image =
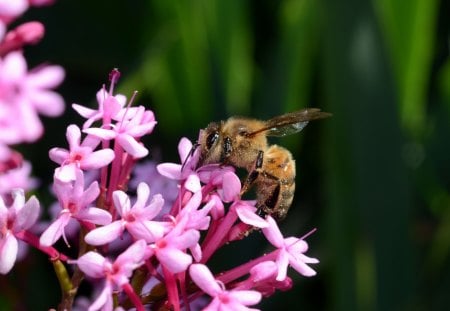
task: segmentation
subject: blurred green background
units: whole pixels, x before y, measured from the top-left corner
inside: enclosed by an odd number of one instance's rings
[[[68,103],[93,104],[95,93],[107,79],[110,70],[117,66],[122,74],[119,91],[130,96],[134,90],[139,90],[138,103],[154,110],[159,124],[147,143],[160,161],[177,161],[176,147],[181,136],[196,138],[199,129],[205,127],[209,121],[223,119],[235,114],[265,118],[306,107],[317,107],[334,114],[332,118],[311,123],[302,133],[275,141],[292,150],[297,162],[297,190],[293,206],[282,226],[284,234],[301,236],[317,226],[318,231],[308,238],[310,255],[320,259],[316,277],[308,279],[289,271],[296,284],[291,291],[277,293],[259,306],[264,310],[447,310],[450,304],[450,121],[449,1],[432,0],[329,0],[241,1],[237,0],[155,1],[60,1],[51,7],[30,10],[23,20],[38,19],[46,25],[47,32],[43,42],[25,50],[32,66],[47,61],[64,66],[68,75],[60,90]],[[45,258],[37,255],[35,261],[15,270],[8,278],[0,277],[1,299],[6,304],[25,294],[34,311],[57,305],[59,297],[57,283]],[[35,165],[34,173],[43,180],[43,192],[55,166],[47,159],[47,149],[57,145],[65,145],[64,132],[68,123],[82,123],[69,106],[64,117],[57,120],[46,119],[47,132],[42,142],[24,148]],[[218,268],[267,250],[267,245],[257,233],[241,246],[230,246],[237,258],[228,258],[225,251],[216,262]]]

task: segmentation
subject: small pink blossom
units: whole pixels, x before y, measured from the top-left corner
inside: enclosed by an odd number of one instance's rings
[[[200,237],[199,231],[192,229],[185,230],[185,223],[179,224],[175,227],[166,235],[148,246],[148,256],[155,256],[166,269],[172,273],[178,273],[187,270],[188,266],[192,263],[192,257],[186,253],[186,249],[193,247],[198,244]]]
[[[313,276],[317,273],[306,264],[314,264],[320,262],[315,258],[308,257],[304,254],[308,249],[308,244],[304,240],[293,237],[284,238],[275,221],[271,216],[267,216],[268,227],[262,229],[263,233],[272,245],[278,248],[278,255],[276,261],[279,271],[275,280],[282,281],[286,278],[288,265],[294,268],[296,271],[305,276]]]
[[[241,187],[241,183],[239,177],[235,173],[235,169],[230,166],[224,166],[216,164],[206,165],[202,167],[198,170],[199,177],[201,181],[208,187],[208,185],[215,188],[218,194],[223,201],[224,202],[229,203],[239,198],[240,194]]]
[[[58,66],[42,66],[29,72],[27,70],[27,64],[21,52],[11,52],[0,60],[0,129],[7,135],[3,135],[0,139],[0,143],[13,144],[24,142],[32,142],[39,138],[43,132],[43,127],[38,117],[38,113],[52,117],[60,115],[64,109],[64,100],[60,95],[50,90],[60,84],[64,77],[64,70]]]
[[[135,112],[132,112],[133,117],[129,119],[126,117],[129,110],[125,110],[123,117],[117,124],[111,124],[112,129],[100,128],[89,128],[82,130],[86,133],[104,140],[110,140],[114,139],[125,151],[135,158],[142,158],[148,155],[148,150],[137,140],[141,137],[151,133],[156,123],[153,112],[149,110],[145,110],[144,106],[139,106]]]
[[[261,293],[253,290],[241,290],[235,289],[227,290],[223,284],[217,281],[209,270],[208,267],[202,264],[192,264],[189,270],[191,278],[198,287],[207,294],[212,297],[212,301],[204,310],[210,311],[215,310],[258,310],[256,309],[248,308],[247,306],[258,304],[262,297]]]
[[[113,291],[123,287],[128,284],[133,271],[144,263],[146,243],[142,240],[138,240],[122,253],[117,258],[113,263],[98,253],[91,251],[71,263],[77,264],[81,271],[83,271],[89,277],[98,279],[102,278],[106,280],[103,289],[97,298],[89,308],[89,311],[99,310],[103,308],[103,310],[113,310],[113,302],[112,295]]]
[[[67,183],[55,179],[54,186],[54,190],[60,204],[61,210],[55,221],[45,230],[41,236],[40,241],[41,245],[46,246],[53,245],[62,235],[67,245],[67,240],[65,236],[65,228],[71,220],[75,219],[81,222],[88,222],[94,224],[103,225],[111,223],[111,215],[105,210],[98,208],[88,206],[99,196],[100,190],[97,182],[93,182],[87,189],[84,189],[84,177],[82,171],[78,170],[76,173],[76,181]]]
[[[75,125],[69,125],[67,129],[66,135],[69,146],[69,150],[62,148],[52,148],[49,153],[50,158],[62,166],[55,170],[55,176],[60,180],[64,182],[75,180],[76,176],[77,169],[88,170],[98,169],[107,165],[114,159],[114,154],[113,150],[107,148],[96,151],[93,151],[99,143],[98,139],[88,136],[81,143],[81,130]]]
[[[194,193],[201,189],[200,179],[196,171],[196,167],[198,160],[199,153],[195,151],[193,155],[191,154],[193,146],[191,141],[186,138],[182,138],[179,143],[178,147],[178,151],[181,162],[181,164],[171,163],[163,163],[157,166],[157,169],[160,174],[166,177],[171,179],[183,181],[183,186],[188,190]]]
[[[1,174],[0,175],[0,196],[10,193],[13,189],[18,188],[24,189],[26,191],[32,190],[38,186],[38,182],[36,178],[31,177],[31,165],[28,161],[24,161],[21,166],[15,168]]]
[[[18,241],[15,235],[29,229],[36,221],[39,215],[40,205],[39,207],[39,202],[33,195],[25,204],[25,196],[23,190],[20,189],[13,192],[13,203],[9,208],[5,206],[4,200],[0,197],[0,274],[6,274],[11,270],[17,258],[18,246]]]
[[[114,119],[115,119],[121,109],[123,109],[126,103],[126,98],[124,95],[120,94],[113,95],[109,93],[103,88],[98,91],[96,96],[98,104],[98,111],[78,104],[72,104],[73,109],[79,113],[83,117],[87,119],[83,125],[83,130],[91,127],[94,122],[99,120],[103,120],[109,123]]]
[[[129,197],[124,191],[114,191],[113,196],[114,204],[121,218],[105,226],[96,228],[87,234],[85,238],[86,242],[92,245],[103,245],[121,237],[125,229],[136,239],[144,239],[148,244],[162,237],[167,227],[164,222],[152,221],[152,219],[158,215],[164,203],[163,196],[156,194],[148,205],[147,202],[150,195],[150,190],[147,184],[142,183],[138,185],[137,194],[137,199],[133,207]]]

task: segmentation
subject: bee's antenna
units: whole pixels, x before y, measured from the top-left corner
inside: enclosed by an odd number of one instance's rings
[[[193,155],[195,151],[200,145],[197,140],[197,142],[194,143],[191,149],[184,160],[182,164],[181,170],[182,172],[184,168],[188,159],[193,156]]]

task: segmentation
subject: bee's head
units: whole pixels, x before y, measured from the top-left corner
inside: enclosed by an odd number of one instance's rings
[[[218,163],[222,162],[223,158],[222,151],[223,147],[223,143],[224,137],[222,137],[221,130],[222,122],[213,122],[208,125],[208,127],[201,131],[199,138],[198,144],[201,148],[200,155],[199,166],[206,165],[204,164]]]

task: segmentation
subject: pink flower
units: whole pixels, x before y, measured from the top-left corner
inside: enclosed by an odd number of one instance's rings
[[[192,229],[185,230],[185,223],[181,223],[176,226],[166,235],[148,247],[148,256],[156,256],[160,263],[169,271],[174,274],[187,270],[188,266],[192,263],[192,257],[186,253],[186,249],[193,247],[198,244],[200,237],[199,231]]]
[[[200,264],[192,264],[189,270],[191,278],[198,287],[207,294],[212,297],[212,301],[204,310],[210,311],[215,310],[258,310],[246,307],[259,303],[262,297],[261,293],[251,290],[238,290],[236,289],[226,290],[223,284],[217,281],[207,267],[207,266]]]
[[[161,215],[169,214],[170,209],[172,206],[178,195],[178,185],[176,181],[169,179],[161,175],[156,169],[157,165],[155,161],[144,161],[135,165],[132,176],[129,183],[129,189],[132,190],[136,189],[141,182],[144,182],[148,184],[153,193],[159,193],[163,196],[164,200],[164,205],[160,214]]]
[[[128,283],[133,271],[144,263],[146,243],[142,240],[138,240],[120,255],[117,258],[114,262],[112,262],[96,252],[91,251],[82,256],[77,260],[71,262],[77,264],[79,267],[87,276],[98,279],[102,278],[105,279],[105,284],[101,292],[94,303],[89,308],[90,311],[102,309],[105,310],[113,310],[113,304],[112,293],[119,288],[124,288]]]
[[[201,189],[200,179],[196,171],[196,167],[198,160],[199,153],[197,151],[192,155],[193,146],[191,142],[186,138],[182,138],[179,143],[178,148],[178,152],[181,160],[181,164],[171,163],[163,163],[157,166],[157,169],[160,174],[166,177],[171,179],[183,181],[183,186],[188,190],[194,193]]]
[[[151,202],[147,206],[147,202],[150,195],[150,190],[147,184],[143,183],[138,185],[137,194],[137,200],[131,208],[130,198],[122,191],[114,191],[113,196],[114,204],[121,218],[105,226],[97,228],[88,233],[85,238],[86,242],[92,245],[103,245],[121,237],[125,229],[136,239],[144,239],[148,244],[156,240],[161,238],[165,232],[166,226],[165,222],[152,221],[152,219],[158,215],[164,203],[162,196],[158,194],[154,196]]]
[[[308,249],[308,244],[304,240],[293,237],[285,238],[282,235],[275,221],[271,216],[267,216],[266,220],[270,226],[262,229],[263,233],[272,245],[278,248],[278,255],[276,261],[278,268],[278,274],[275,280],[282,281],[286,278],[288,265],[294,268],[296,271],[305,276],[313,276],[317,273],[306,264],[311,263],[318,263],[319,261],[315,258],[308,257],[304,254]]]
[[[61,209],[62,209],[57,218],[42,234],[40,240],[41,245],[46,246],[53,245],[62,235],[67,245],[68,243],[65,236],[65,228],[73,218],[81,222],[89,222],[94,224],[103,225],[107,224],[111,222],[111,215],[105,210],[98,208],[89,206],[98,196],[100,192],[99,187],[97,182],[93,182],[85,191],[84,186],[84,177],[82,171],[78,170],[76,173],[76,180],[73,182],[65,183],[55,179],[54,184],[54,190],[58,199]]]
[[[20,189],[13,192],[13,203],[9,208],[5,206],[4,200],[0,197],[0,274],[6,274],[11,270],[17,258],[18,246],[18,241],[15,235],[30,228],[36,221],[39,215],[39,202],[33,195],[25,204],[25,198],[23,190]]]
[[[148,153],[148,151],[137,139],[147,134],[151,133],[156,123],[153,112],[149,110],[145,110],[144,106],[139,106],[135,112],[127,109],[123,112],[123,117],[117,124],[111,125],[112,129],[100,128],[88,128],[82,131],[84,132],[104,140],[110,140],[114,139],[125,151],[135,158],[144,158]],[[127,115],[128,110],[130,112],[132,117],[129,119]]]
[[[31,190],[37,187],[38,181],[30,176],[31,172],[31,165],[28,161],[24,161],[22,165],[16,168],[12,169],[0,174],[0,196],[5,195],[9,193],[14,189],[19,188],[23,189],[26,191]]]
[[[107,165],[114,159],[114,152],[110,149],[105,149],[94,151],[100,141],[94,137],[87,136],[81,144],[81,130],[75,125],[69,125],[67,129],[66,135],[70,150],[59,148],[52,148],[49,153],[50,158],[62,166],[55,170],[55,174],[56,178],[64,182],[75,180],[76,176],[77,169],[88,170],[98,169]]]
[[[59,85],[62,81],[64,77],[64,72],[62,68],[58,66],[43,66],[27,73],[27,65],[23,55],[19,52],[11,52],[4,57],[0,62],[0,130],[6,134],[1,136],[0,141],[7,144],[16,144],[24,141],[29,142],[34,141],[40,137],[43,131],[42,125],[38,117],[38,113],[48,116],[58,116],[64,111],[64,99],[58,94],[49,90]]]
[[[235,173],[235,169],[230,166],[223,166],[216,164],[206,165],[197,170],[201,181],[207,185],[214,187],[222,200],[227,203],[231,202],[239,198],[241,189],[241,183],[239,177]]]
[[[243,282],[245,284],[249,284],[251,288],[252,288],[260,292],[265,297],[272,295],[275,291],[277,289],[284,291],[288,290],[292,288],[292,281],[288,276],[282,281],[275,280],[278,274],[278,267],[276,263],[272,261],[265,261],[256,265],[250,269],[250,276],[248,280]],[[238,287],[241,288],[241,286]]]
[[[77,104],[72,105],[73,109],[79,113],[82,116],[87,119],[83,125],[83,129],[89,128],[95,121],[102,120],[107,120],[108,123],[117,116],[120,110],[125,106],[126,102],[126,97],[120,94],[112,95],[103,88],[98,91],[96,96],[98,104],[98,110],[91,109]]]

